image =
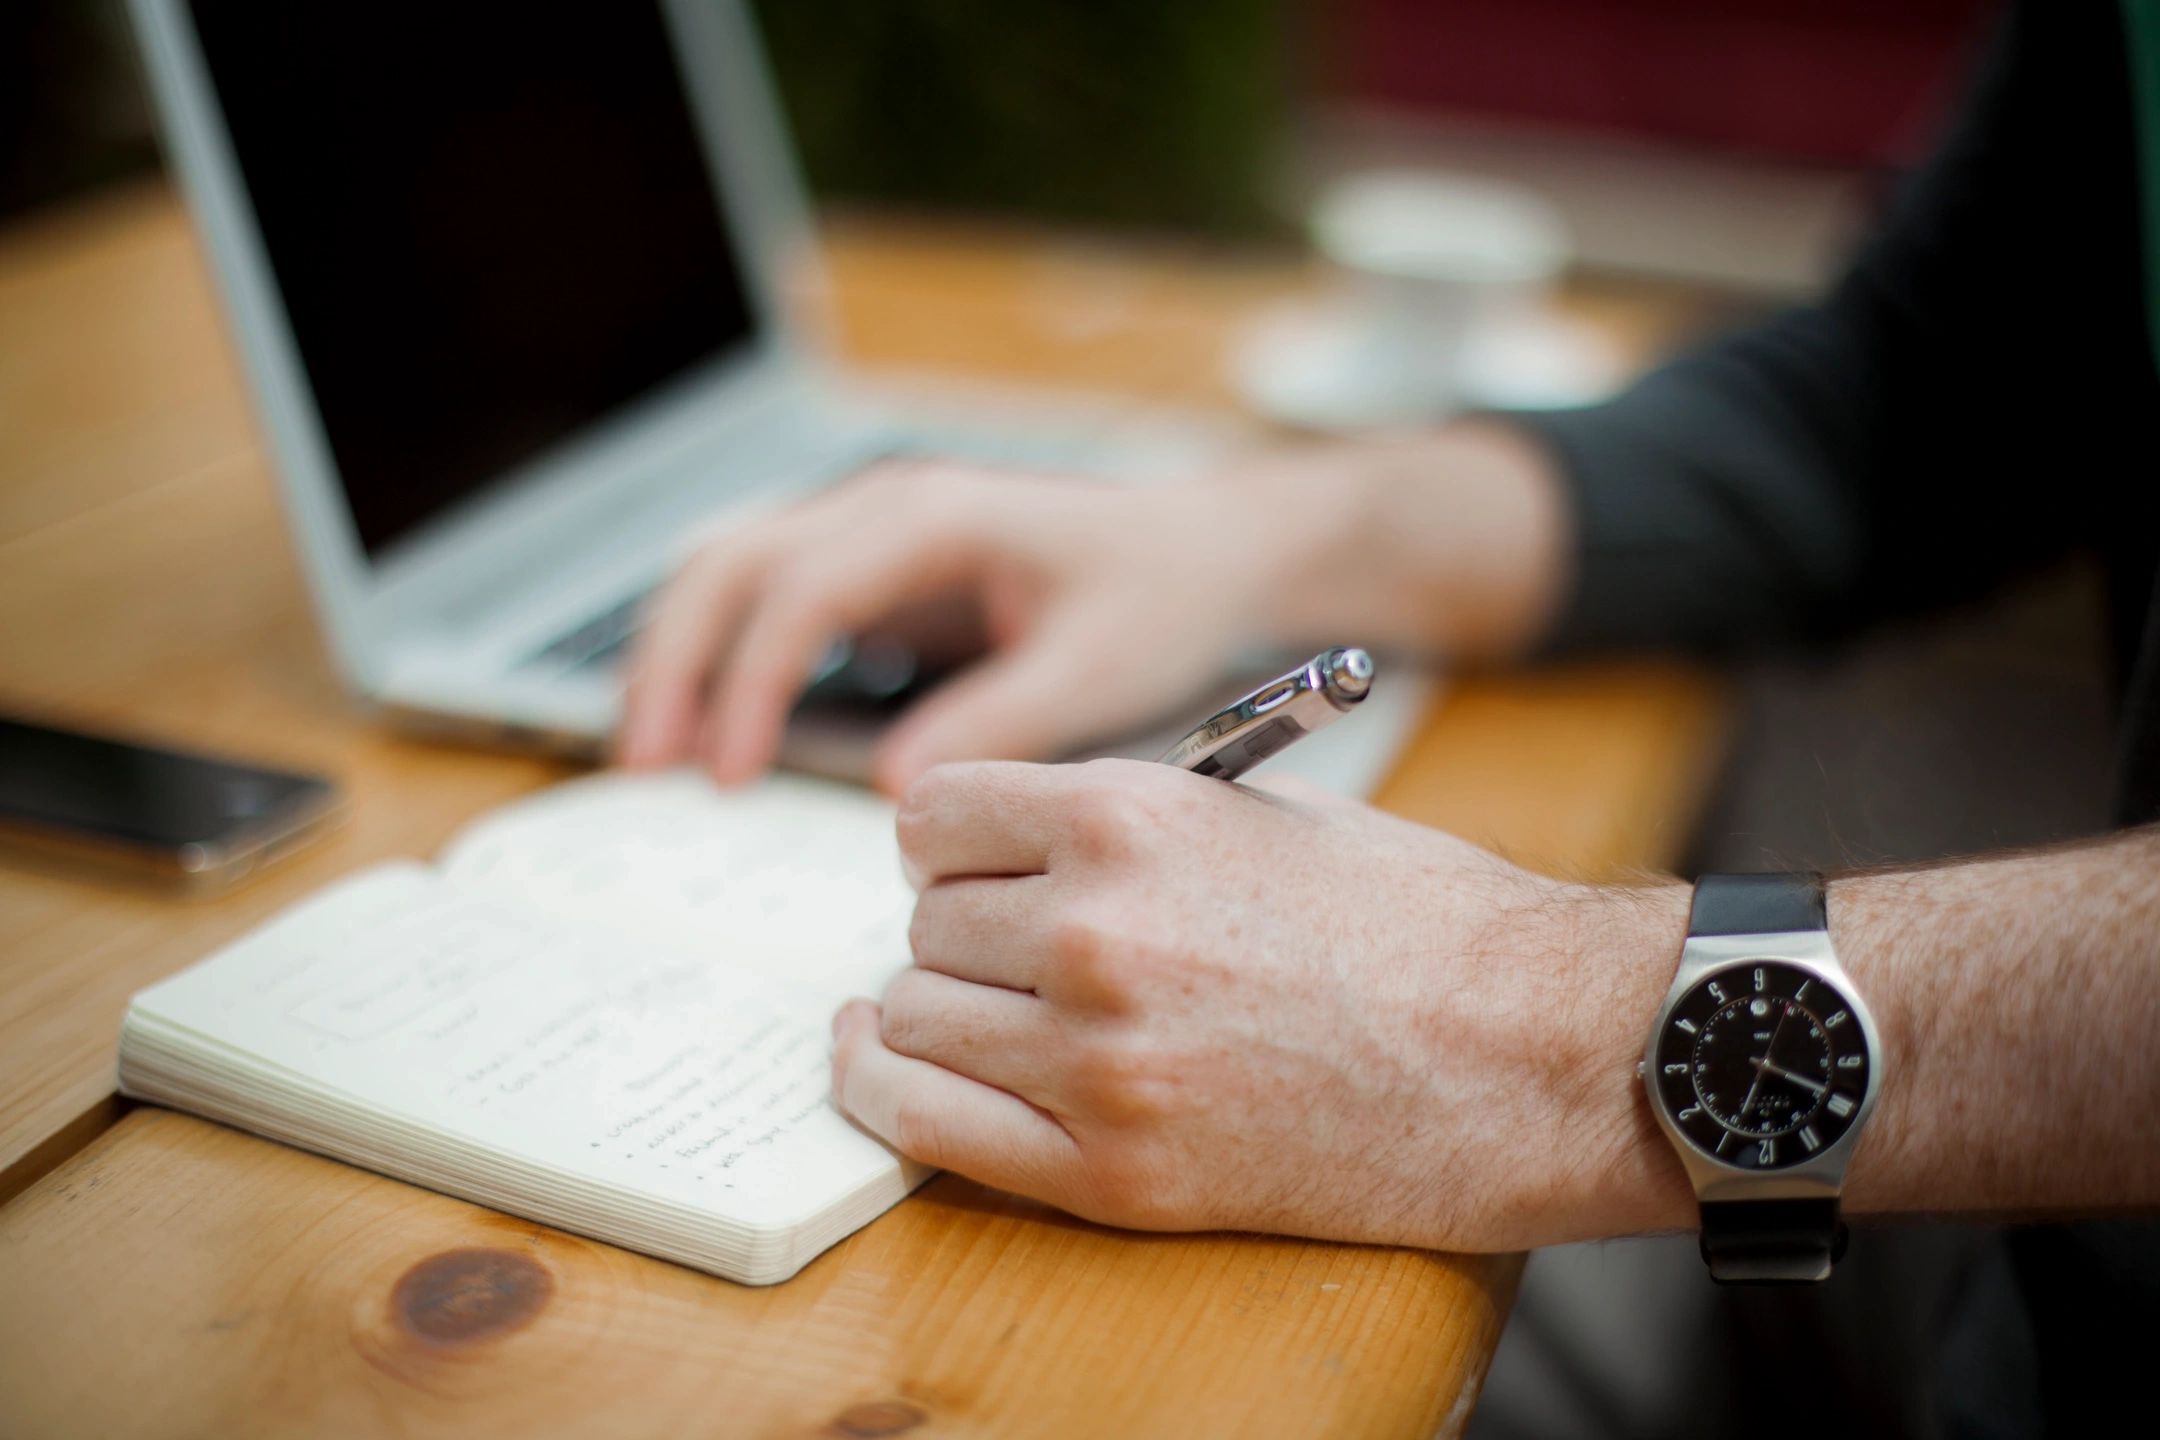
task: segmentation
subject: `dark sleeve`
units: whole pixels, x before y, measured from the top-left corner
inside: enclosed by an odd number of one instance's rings
[[[1828,299],[1717,343],[1654,373],[1609,404],[1518,418],[1556,454],[1573,492],[1580,545],[1576,587],[1552,640],[1553,646],[1670,645],[1709,650],[1825,638],[1887,615],[1954,602],[2088,541],[2132,449],[2150,463],[2152,390],[2140,280],[2133,143],[2123,42],[2114,5],[2053,0],[2011,14],[1949,140],[1904,191]]]

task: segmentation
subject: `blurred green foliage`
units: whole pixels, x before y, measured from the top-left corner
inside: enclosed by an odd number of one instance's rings
[[[1217,234],[1248,234],[1276,227],[1266,190],[1288,111],[1289,0],[761,0],[755,5],[811,186],[821,195],[929,206],[1012,211],[1058,219],[1185,228]]]

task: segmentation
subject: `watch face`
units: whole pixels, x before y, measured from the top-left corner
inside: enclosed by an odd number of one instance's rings
[[[1658,1039],[1652,1079],[1667,1113],[1698,1150],[1721,1162],[1745,1169],[1779,1169],[1803,1163],[1847,1134],[1866,1094],[1873,1061],[1862,1026],[1846,996],[1818,976],[1795,966],[1767,960],[1741,962],[1713,973],[1690,990],[1672,1010]]]

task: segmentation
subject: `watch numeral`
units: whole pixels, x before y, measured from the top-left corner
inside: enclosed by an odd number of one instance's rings
[[[1824,1019],[1823,1024],[1825,1028],[1835,1028],[1846,1021],[1849,1017],[1848,1012],[1841,1010]]]
[[[1863,1067],[1865,1063],[1865,1056],[1855,1054],[1840,1057],[1837,1062],[1838,1068],[1849,1069],[1858,1069]]]
[[[1706,987],[1708,992],[1714,1000],[1721,1004],[1727,999],[1725,992],[1718,983],[1713,981]]]
[[[1682,1108],[1677,1115],[1677,1119],[1684,1122],[1701,1113],[1702,1107],[1698,1105],[1692,1105]]]
[[[1689,1066],[1687,1062],[1669,1062],[1662,1066],[1665,1074],[1684,1074],[1688,1072]]]
[[[1676,1022],[1679,1029],[1691,1034],[1696,1033],[1698,1028],[1695,1022],[1686,1018],[1681,1018]]]
[[[1753,987],[1758,993],[1766,989],[1766,977],[1764,968],[1757,967],[1753,973]]]
[[[1844,1094],[1832,1094],[1827,1101],[1827,1107],[1832,1114],[1842,1118],[1850,1114],[1855,1107],[1853,1100]]]
[[[1798,1133],[1799,1138],[1807,1151],[1811,1153],[1820,1148],[1821,1142],[1819,1136],[1812,1126],[1802,1128]]]
[[[1759,1142],[1758,1151],[1758,1165],[1768,1165],[1774,1162],[1776,1154],[1776,1148],[1774,1140],[1765,1139]]]
[[[1795,1001],[1801,1000],[1805,995],[1811,983],[1811,979],[1804,979],[1796,991],[1793,997]]]

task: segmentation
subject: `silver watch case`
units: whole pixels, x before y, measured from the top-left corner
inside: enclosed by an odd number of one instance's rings
[[[1881,1090],[1885,1058],[1870,1009],[1838,961],[1827,932],[1815,931],[1688,937],[1674,979],[1652,1025],[1637,1071],[1656,1119],[1683,1163],[1699,1202],[1832,1197],[1839,1195],[1853,1149],[1865,1129]],[[1700,984],[1719,973],[1749,967],[1758,962],[1774,962],[1812,973],[1847,999],[1867,1044],[1868,1070],[1864,1093],[1850,1127],[1834,1142],[1799,1165],[1770,1172],[1731,1165],[1703,1151],[1685,1135],[1667,1109],[1656,1082],[1657,1048],[1680,1001]]]

